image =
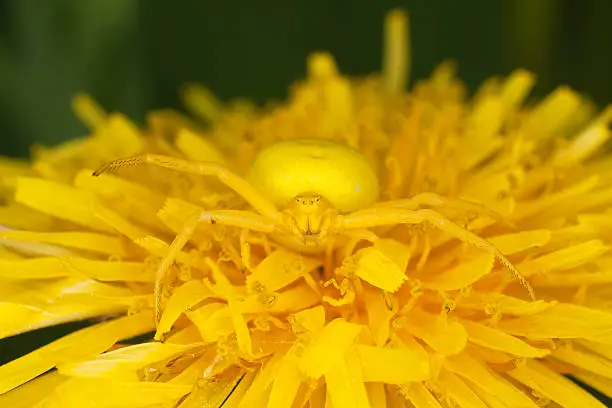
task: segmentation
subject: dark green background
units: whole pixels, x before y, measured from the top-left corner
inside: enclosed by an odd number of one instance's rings
[[[179,0],[0,0],[0,154],[25,155],[33,142],[53,143],[84,134],[84,128],[74,119],[70,110],[70,96],[81,90],[89,92],[109,110],[121,110],[140,122],[146,110],[178,105],[177,89],[188,80],[206,83],[222,98],[245,96],[260,101],[283,97],[289,84],[304,73],[305,58],[310,51],[325,49],[334,53],[343,72],[354,75],[375,72],[380,67],[382,22],[385,11],[398,6],[410,10],[413,39],[413,78],[423,78],[443,59],[454,58],[459,62],[460,74],[473,89],[485,78],[494,74],[504,74],[519,66],[538,72],[538,94],[549,91],[557,84],[568,84],[590,95],[601,105],[612,100],[612,1],[517,0],[513,1],[479,0],[398,1],[334,0],[286,1],[280,0],[237,1]]]
[[[70,99],[75,92],[87,91],[109,110],[123,111],[140,122],[148,109],[179,106],[177,91],[182,84],[195,81],[207,84],[222,98],[249,97],[261,103],[271,98],[284,98],[289,83],[305,74],[305,57],[314,50],[329,50],[334,54],[342,71],[351,75],[367,74],[380,70],[383,22],[384,13],[395,6],[410,11],[413,54],[412,79],[424,78],[438,64],[449,57],[458,61],[460,74],[473,89],[489,75],[506,74],[518,66],[538,73],[537,95],[542,95],[560,84],[567,84],[589,95],[602,106],[612,101],[612,1],[604,0],[405,0],[309,0],[305,1],[249,0],[0,0],[0,155],[26,155],[32,143],[51,144],[85,134],[85,130],[71,114]],[[17,336],[0,342],[0,363],[5,362],[84,324],[79,323]]]

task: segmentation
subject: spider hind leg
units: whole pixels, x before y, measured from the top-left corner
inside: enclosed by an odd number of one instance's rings
[[[165,257],[163,258],[156,271],[155,277],[154,298],[154,313],[156,326],[158,324],[163,313],[163,284],[171,267],[175,261],[180,252],[194,235],[198,226],[202,223],[218,224],[240,228],[246,230],[270,233],[276,230],[276,224],[262,216],[248,211],[228,210],[216,210],[218,211],[201,212],[193,214],[189,216],[172,242]],[[158,333],[155,338],[162,338],[164,333]]]

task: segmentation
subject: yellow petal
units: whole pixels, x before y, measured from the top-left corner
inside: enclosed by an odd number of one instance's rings
[[[470,261],[462,262],[454,268],[447,269],[435,274],[424,274],[421,279],[424,287],[437,290],[456,290],[470,285],[489,273],[492,270],[495,260],[494,256],[490,254],[483,254]]]
[[[86,137],[74,139],[52,148],[37,148],[34,155],[35,159],[33,164],[33,168],[39,177],[61,182],[71,184],[75,170],[75,165],[81,165],[82,162],[92,159],[97,161],[93,153],[97,147],[95,140]]]
[[[199,303],[212,295],[212,293],[208,287],[199,280],[192,280],[187,282],[175,290],[166,305],[157,328],[155,337],[159,340],[165,333],[169,332],[172,326],[182,313],[190,309]]]
[[[18,179],[15,197],[17,201],[41,212],[58,218],[76,223],[85,227],[107,232],[110,231],[109,227],[102,221],[95,216],[91,207],[95,199],[93,195],[85,191],[73,187],[42,179],[22,177]]]
[[[238,404],[234,402],[236,398],[240,400],[248,387],[251,378],[254,374],[246,374],[227,379],[216,378],[198,379],[189,395],[182,401],[178,407],[183,408],[215,408],[219,407],[236,408]],[[173,404],[167,407],[172,407],[177,405]],[[161,407],[166,408],[166,406]]]
[[[495,236],[486,239],[495,246],[505,255],[509,255],[533,248],[541,247],[545,245],[550,241],[551,233],[549,230],[533,230],[529,231],[522,231],[517,233]]]
[[[503,319],[497,324],[497,328],[508,333],[527,337],[533,339],[566,338],[587,338],[609,332],[612,325],[612,314],[597,310],[577,305],[566,303],[559,303],[537,314],[523,316],[512,319]]]
[[[593,341],[585,340],[575,340],[575,342],[581,346],[586,348],[590,351],[592,351],[605,357],[609,360],[612,360],[612,350],[608,344],[603,343],[598,343]]]
[[[8,180],[6,179],[12,179],[17,176],[30,176],[34,173],[31,168],[30,164],[27,160],[14,158],[4,157],[0,156],[0,172],[2,183],[6,184]]]
[[[80,279],[80,282],[75,282],[62,288],[61,294],[61,299],[72,305],[76,305],[80,304],[93,306],[98,305],[117,305],[137,306],[144,307],[151,306],[152,294],[148,293],[140,295],[136,295],[131,289],[125,286],[110,283],[108,284],[88,279]]]
[[[8,391],[53,368],[57,364],[92,357],[106,350],[119,340],[136,336],[151,330],[153,326],[152,314],[148,312],[120,318],[109,322],[89,327],[70,334],[0,367],[0,394]]]
[[[97,128],[94,138],[96,138],[103,143],[101,147],[105,149],[108,156],[107,160],[124,157],[132,156],[142,152],[144,145],[144,140],[136,126],[123,114],[114,113],[109,115],[107,119],[101,126]]]
[[[25,242],[41,242],[54,244],[79,249],[110,255],[115,255],[123,257],[128,255],[127,249],[125,243],[119,238],[96,233],[82,232],[44,232],[22,231],[2,231],[0,234],[0,239],[10,239]]]
[[[69,378],[52,371],[51,373],[41,376],[23,385],[4,394],[0,395],[0,406],[14,408],[28,408],[36,406],[38,402],[53,392],[55,388],[67,380]]]
[[[538,275],[531,279],[532,284],[538,287],[550,287],[554,288],[559,287],[579,287],[589,285],[603,285],[612,283],[612,273],[609,271],[599,271],[597,272],[571,273]]]
[[[170,358],[188,352],[198,345],[185,345],[154,343],[142,343],[135,345],[125,347],[105,353],[91,360],[80,362],[71,362],[57,365],[57,370],[64,375],[74,377],[101,377],[125,380],[139,381],[138,369],[150,364],[160,361],[166,360]]]
[[[75,114],[81,121],[91,129],[94,129],[102,125],[106,120],[107,115],[103,108],[87,94],[79,93],[73,97],[72,103],[72,107]]]
[[[109,203],[114,211],[125,217],[129,217],[133,220],[149,228],[163,232],[167,231],[162,222],[158,219],[156,215],[158,211],[162,206],[164,202],[164,196],[143,186],[106,173],[98,176],[92,176],[92,170],[86,169],[81,171],[75,176],[74,185],[80,188],[84,191],[89,191],[106,203]]]
[[[458,353],[463,350],[467,343],[467,334],[460,322],[448,320],[445,316],[441,316],[428,313],[415,307],[406,317],[405,329],[424,341],[435,350],[444,355],[450,355]]]
[[[196,310],[185,313],[188,317],[196,326],[201,335],[204,342],[215,342],[220,338],[234,332],[234,328],[229,308],[227,305],[219,303],[212,303],[203,306]]]
[[[467,333],[469,341],[480,346],[487,347],[496,350],[505,352],[517,356],[531,358],[540,358],[549,354],[550,350],[538,349],[521,340],[514,337],[502,331],[465,319],[461,322]]]
[[[438,378],[437,383],[459,407],[466,408],[488,408],[484,403],[477,395],[463,380],[453,373],[447,370],[442,370]]]
[[[153,134],[158,135],[162,135],[170,138],[174,138],[178,132],[180,130],[184,128],[192,128],[196,126],[192,120],[186,115],[171,109],[156,109],[146,113],[146,123]]]
[[[135,244],[144,249],[149,253],[160,258],[164,258],[168,253],[169,245],[160,239],[151,235],[147,235],[133,240]],[[199,257],[195,258],[189,254],[188,254],[180,250],[177,254],[176,259],[179,263],[188,265],[200,269],[205,269],[206,267],[204,262]]]
[[[438,401],[425,386],[420,382],[410,384],[406,389],[405,392],[408,400],[417,408],[443,408]]]
[[[175,141],[176,145],[183,154],[189,159],[195,161],[204,161],[225,164],[225,159],[219,150],[208,140],[202,136],[197,134],[190,130],[181,128]]]
[[[93,406],[103,408],[135,408],[139,407],[146,408],[160,404],[175,403],[192,389],[192,385],[176,385],[158,382],[147,382],[125,381],[97,378],[81,378],[77,377],[69,380],[60,385],[45,403],[54,404],[58,407],[82,407]]]
[[[19,230],[26,230],[49,229],[56,221],[52,216],[42,213],[23,205],[16,203],[12,203],[8,205],[0,206],[0,224],[7,227]]]
[[[184,225],[191,215],[203,212],[203,208],[182,200],[174,198],[168,198],[164,203],[162,207],[158,212],[157,215],[161,221],[165,223],[171,230],[177,233],[180,232]]]
[[[22,259],[23,257],[15,252],[12,251],[3,246],[0,246],[0,258],[3,259],[7,259],[11,260]]]
[[[508,174],[505,172],[492,173],[486,172],[482,174],[477,174],[466,180],[461,193],[461,197],[478,203],[482,203],[488,210],[505,217],[510,216],[514,211],[516,203],[514,198],[510,195],[502,193],[509,191],[510,187]],[[469,156],[477,155],[480,160],[487,151],[481,151],[478,147],[469,152]],[[493,150],[499,146],[501,140],[497,139],[495,144],[490,144],[489,148]],[[500,196],[505,197],[500,200]]]
[[[317,306],[312,308],[303,310],[292,315],[290,319],[293,331],[296,333],[308,332],[315,333],[323,329],[325,322],[325,309],[321,306]]]
[[[573,139],[571,143],[566,147],[558,151],[554,156],[553,161],[555,165],[569,166],[580,162],[587,158],[598,150],[611,136],[608,126],[612,116],[612,107],[607,107],[594,122]]]
[[[372,247],[359,250],[355,256],[356,263],[355,268],[356,275],[370,284],[388,292],[396,292],[403,283],[408,279],[399,266],[379,249]]]
[[[380,251],[388,258],[394,262],[402,272],[406,271],[411,255],[411,247],[398,241],[393,239],[389,239],[381,238],[374,243],[374,247]]]
[[[333,364],[337,361],[343,358],[346,351],[350,348],[362,329],[361,326],[347,322],[343,319],[337,318],[328,323],[313,339],[306,347],[299,361],[299,369],[306,375],[312,378],[318,378],[326,374]]]
[[[386,393],[385,386],[381,383],[366,383],[366,388],[368,396],[369,401],[371,408],[387,408]]]
[[[4,338],[29,329],[37,327],[39,322],[48,319],[52,316],[39,308],[31,306],[6,302],[0,302],[0,317],[2,315],[0,327],[0,338]]]
[[[188,84],[183,89],[181,96],[184,104],[191,114],[200,118],[209,123],[213,123],[217,120],[221,113],[221,104],[209,89],[199,84]]]
[[[177,344],[191,344],[201,342],[202,338],[196,326],[194,325],[190,325],[186,327],[177,331],[169,336],[165,341],[166,343]]]
[[[533,301],[527,301],[499,293],[491,292],[486,293],[476,293],[478,294],[461,300],[460,307],[472,310],[485,310],[493,306],[498,309],[505,315],[529,315],[539,313],[548,309],[556,304],[556,302],[549,302],[541,300]]]
[[[266,404],[265,398],[266,394],[275,378],[283,360],[289,348],[281,346],[281,347],[264,366],[261,370],[258,371],[250,387],[239,405],[240,408],[247,408],[261,406],[256,403],[263,400]]]
[[[126,288],[116,285],[112,286],[91,280],[83,276],[72,276],[64,278],[39,280],[20,280],[10,279],[8,280],[0,279],[0,297],[5,301],[41,307],[46,309],[61,305],[68,295],[79,293],[86,293],[90,295],[96,295],[100,294],[109,295],[125,295],[126,293],[133,295],[131,291],[126,292]]]
[[[530,92],[535,82],[535,75],[523,69],[519,69],[512,72],[505,80],[501,93],[503,101],[507,111],[510,111],[519,107]]]
[[[362,369],[363,381],[370,382],[380,382],[399,385],[409,382],[418,381],[423,381],[429,378],[430,373],[429,368],[429,360],[418,353],[408,348],[390,348],[376,347],[361,345],[355,345],[355,351]]]
[[[46,257],[42,258],[22,259],[0,259],[0,277],[15,279],[44,279],[64,277],[73,275],[69,268],[64,264],[60,258],[54,257]]]
[[[522,263],[517,268],[525,275],[545,273],[570,269],[584,264],[599,257],[604,253],[608,251],[610,247],[604,245],[602,241],[598,240],[594,240],[568,247],[539,257]]]
[[[556,209],[569,208],[565,206],[560,206],[560,204],[576,199],[585,200],[585,195],[597,187],[601,181],[599,175],[594,175],[580,181],[561,190],[548,195],[543,198],[536,199],[532,201],[525,201],[518,204],[513,216],[513,220],[521,220],[537,214],[552,207]]]
[[[592,387],[609,397],[612,397],[612,380],[608,378],[604,377],[588,372],[577,372],[579,373],[572,374],[572,376]]]
[[[469,125],[474,129],[469,133],[469,137],[482,141],[485,140],[489,140],[498,134],[500,129],[503,124],[503,112],[504,104],[502,98],[496,95],[494,96],[488,96],[478,100],[473,108],[469,118],[467,118]]]
[[[253,347],[250,332],[247,326],[247,321],[245,317],[242,313],[242,309],[236,300],[228,300],[228,307],[234,330],[236,334],[238,346],[242,354],[247,358],[253,356]]]
[[[559,347],[552,354],[555,358],[580,368],[608,378],[612,378],[612,361],[602,356],[592,353],[575,349],[571,347]]]
[[[559,373],[555,372],[536,361],[529,360],[509,372],[510,376],[534,390],[540,394],[564,407],[597,407],[604,408],[605,406],[583,389]]]
[[[458,375],[463,377],[493,396],[499,398],[511,407],[520,408],[537,408],[538,406],[525,394],[498,375],[489,370],[486,366],[465,352],[447,358],[444,362],[444,367]]]
[[[258,264],[251,275],[247,277],[246,281],[247,287],[250,293],[254,293],[278,290],[294,282],[301,277],[312,270],[321,265],[320,260],[316,259],[303,257],[299,254],[282,249],[275,251]]]
[[[57,257],[75,255],[72,251],[57,246],[44,243],[34,242],[24,242],[12,239],[4,238],[0,241],[4,248],[14,250],[14,253],[18,253],[25,256],[34,257]],[[8,258],[17,259],[13,255]]]
[[[477,385],[479,384],[475,384],[472,389],[477,396],[490,408],[512,408],[512,406],[507,404],[501,399],[497,396],[488,393],[484,390]],[[538,407],[537,403],[534,407]]]
[[[320,296],[311,288],[304,284],[287,289],[281,292],[277,292],[267,297],[262,298],[257,295],[250,295],[241,305],[241,309],[243,313],[262,313],[266,312],[273,313],[292,313],[303,309],[308,308],[320,303]]]
[[[489,123],[481,132],[478,127],[474,127],[475,137],[465,140],[458,149],[457,161],[460,169],[465,170],[471,169],[476,165],[491,155],[503,145],[503,139],[497,135],[492,135],[489,133],[493,131],[497,124]],[[499,115],[501,106],[498,100],[495,104],[491,104],[485,108],[494,108],[498,110],[497,114]]]
[[[566,86],[558,87],[558,88],[541,102],[537,106],[524,124],[520,132],[529,137],[538,140],[546,139],[553,135],[555,131],[561,128],[571,117],[578,109],[581,103],[581,96]]]
[[[242,378],[237,385],[233,388],[231,393],[225,402],[222,408],[238,408],[243,406],[242,402],[246,393],[250,388],[256,373],[251,372],[247,372]],[[263,400],[260,404],[250,405],[253,406],[264,406],[266,400]],[[198,405],[199,406],[189,407],[190,408],[199,408],[202,406]]]
[[[326,370],[325,377],[328,395],[334,407],[340,407],[369,408],[370,406],[366,389],[362,379],[360,377],[359,367],[354,360],[345,361],[343,357],[335,360],[333,364]]]
[[[395,314],[392,307],[386,303],[388,299],[383,291],[372,290],[366,289],[364,295],[367,306],[368,323],[370,331],[376,345],[379,346],[386,344],[390,334],[390,327],[391,321]]]
[[[100,305],[83,303],[71,304],[52,303],[41,307],[13,302],[0,302],[0,339],[40,328],[101,315],[106,315],[123,312],[126,308],[119,305],[100,304]]]
[[[303,378],[298,369],[297,364],[298,360],[291,351],[285,357],[280,364],[276,374],[276,378],[273,382],[267,407],[271,408],[279,408],[290,407],[294,401]]]
[[[133,241],[135,241],[140,238],[150,235],[148,231],[135,224],[119,214],[97,203],[92,204],[92,212],[98,219],[104,222],[107,226],[124,235]]]
[[[101,261],[97,261],[76,257],[67,257],[62,260],[68,269],[82,274],[96,280],[103,281],[120,281],[143,282],[153,282],[155,278],[154,271],[145,264],[141,262]]]
[[[315,389],[312,394],[309,402],[310,404],[310,408],[320,408],[331,407],[331,403],[327,397],[326,392],[326,387],[322,386]]]

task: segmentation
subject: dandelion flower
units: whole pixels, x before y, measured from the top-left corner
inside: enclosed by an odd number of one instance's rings
[[[535,77],[522,69],[486,82],[470,100],[451,63],[443,63],[430,77],[405,91],[409,63],[405,15],[395,10],[386,19],[384,75],[349,80],[339,74],[331,55],[319,52],[308,59],[308,77],[294,86],[286,103],[265,109],[217,101],[208,90],[191,84],[182,94],[194,120],[169,111],[152,112],[142,130],[120,114],[107,114],[85,95],[75,98],[75,111],[92,130],[89,136],[54,148],[38,150],[32,164],[1,160],[0,254],[0,338],[74,320],[93,319],[94,323],[0,367],[0,405],[48,407],[447,407],[538,407],[548,403],[565,407],[603,407],[568,376],[612,396],[612,258],[610,251],[612,216],[612,159],[608,147],[612,108],[600,112],[572,89],[561,87],[537,104],[525,103]]]

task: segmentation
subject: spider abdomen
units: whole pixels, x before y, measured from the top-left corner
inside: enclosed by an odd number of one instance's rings
[[[376,175],[363,156],[349,147],[331,141],[315,139],[298,139],[276,143],[261,151],[249,171],[248,180],[270,199],[280,206],[284,206],[297,196],[304,193],[316,193],[324,197],[340,212],[349,212],[365,207],[378,199],[379,187]]]

